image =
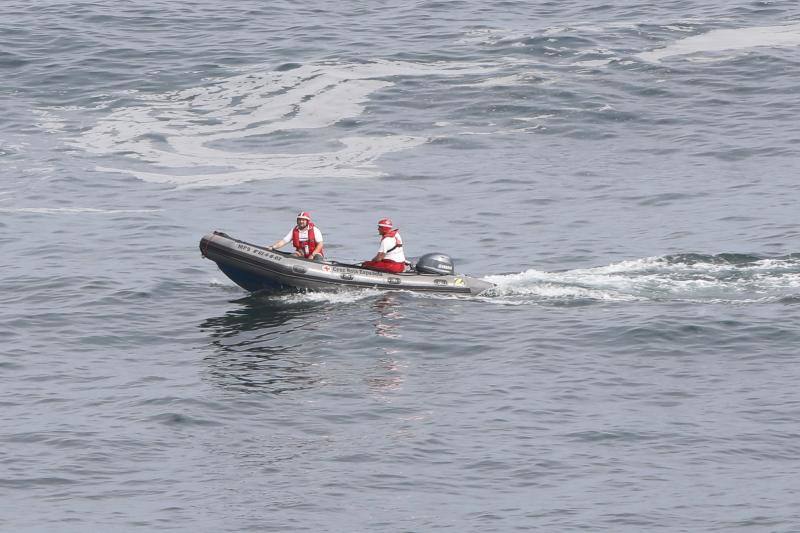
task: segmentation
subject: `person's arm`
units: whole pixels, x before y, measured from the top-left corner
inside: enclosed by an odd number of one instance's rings
[[[287,244],[292,238],[292,232],[290,231],[284,238],[276,242],[271,246],[266,247],[269,249],[279,249]]]
[[[316,241],[316,245],[310,256],[312,260],[318,255],[322,256],[322,251],[324,246],[323,237],[321,231],[315,226],[313,230],[314,232],[314,240]]]
[[[274,249],[278,249],[284,246],[285,246],[286,242],[282,239],[272,245],[267,247],[267,248],[271,250]]]
[[[387,250],[391,247],[389,241],[395,242],[395,238],[387,238],[382,239],[380,243],[379,250],[375,257],[371,261],[383,261]]]

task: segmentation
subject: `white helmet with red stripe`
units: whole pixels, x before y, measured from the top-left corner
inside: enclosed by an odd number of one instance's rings
[[[304,219],[310,221],[311,221],[311,217],[309,212],[306,212],[305,211],[298,213],[298,214],[296,218],[299,219]]]
[[[385,235],[393,230],[393,223],[391,219],[387,218],[383,218],[378,221],[378,230],[380,235]]]

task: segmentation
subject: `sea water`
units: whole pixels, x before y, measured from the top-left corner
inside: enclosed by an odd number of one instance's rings
[[[800,344],[800,235],[797,224],[800,159],[800,11],[790,1],[704,2],[301,2],[25,2],[6,0],[0,12],[0,531],[15,531],[797,531],[800,527],[798,348]],[[370,291],[323,294],[248,295],[199,254],[198,239],[215,228],[252,243],[271,244],[288,232],[300,210],[309,210],[323,232],[328,257],[346,261],[369,259],[377,250],[376,220],[389,216],[401,228],[409,257],[437,250],[453,255],[458,270],[493,282],[497,287],[475,298]]]

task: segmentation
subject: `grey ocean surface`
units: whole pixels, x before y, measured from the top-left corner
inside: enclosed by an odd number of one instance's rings
[[[3,0],[0,14],[0,531],[800,531],[800,323],[800,234],[797,226],[800,159],[800,11],[796,1],[534,2],[210,2],[29,2]],[[437,250],[452,254],[460,271],[491,280],[498,288],[475,299],[372,291],[268,296],[246,294],[199,254],[198,240],[214,228],[263,245],[284,236],[298,210],[311,210],[334,259],[367,259],[377,248],[375,221],[390,215],[403,232],[409,256]]]

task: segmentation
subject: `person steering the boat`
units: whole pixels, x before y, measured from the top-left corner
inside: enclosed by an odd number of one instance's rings
[[[371,260],[363,262],[361,266],[364,268],[392,273],[399,273],[404,271],[406,258],[403,249],[403,243],[398,229],[394,228],[392,220],[387,218],[383,218],[378,223],[378,232],[381,238],[380,243],[379,250],[375,257]]]
[[[311,220],[310,213],[305,211],[298,214],[296,219],[297,225],[287,233],[285,237],[267,248],[272,249],[279,249],[291,241],[296,251],[293,255],[315,260],[322,260],[324,256],[324,246],[322,233]]]

